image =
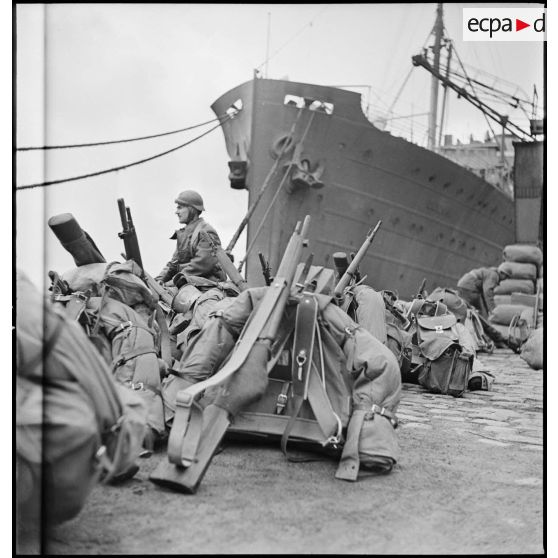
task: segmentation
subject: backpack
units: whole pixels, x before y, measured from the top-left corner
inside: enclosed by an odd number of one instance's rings
[[[115,384],[106,365],[79,325],[42,298],[25,276],[18,276],[17,360],[16,395],[16,466],[18,512],[22,520],[57,524],[72,518],[81,510],[88,495],[97,481],[111,482],[136,472],[135,460],[139,454],[144,433],[146,409],[137,397],[122,395]]]
[[[415,317],[413,341],[414,349],[413,354],[418,383],[433,393],[447,394],[457,397],[461,397],[467,387],[469,375],[473,366],[474,354],[469,346],[466,350],[460,342],[460,335],[455,315],[446,311],[447,307],[439,302],[432,302],[418,299],[413,302],[411,308]]]

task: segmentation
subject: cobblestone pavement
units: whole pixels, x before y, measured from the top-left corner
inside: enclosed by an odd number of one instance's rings
[[[477,436],[485,443],[505,447],[517,444],[526,444],[532,447],[533,451],[543,451],[543,370],[532,370],[524,360],[506,350],[496,350],[492,355],[480,354],[478,359],[497,377],[490,391],[466,391],[462,398],[442,398],[437,395],[427,393],[422,387],[404,383],[404,393],[398,413],[401,425],[405,428],[431,429],[434,423],[443,421],[447,428]]]
[[[466,392],[461,398],[431,394],[419,386],[404,384],[398,415],[400,423],[397,433],[401,450],[400,460],[389,475],[365,476],[353,484],[335,479],[336,460],[327,460],[308,463],[289,463],[276,445],[229,444],[213,459],[197,495],[187,496],[157,487],[149,481],[149,475],[166,455],[163,451],[140,461],[140,470],[134,478],[119,486],[96,486],[79,516],[57,528],[49,535],[46,549],[50,555],[103,554],[377,554],[437,555],[538,554],[544,553],[543,446],[543,370],[532,370],[519,356],[505,349],[479,357],[488,370],[496,376],[491,391]]]

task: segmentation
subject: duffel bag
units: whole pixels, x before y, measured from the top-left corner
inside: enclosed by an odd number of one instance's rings
[[[534,281],[525,279],[504,279],[495,287],[494,292],[495,295],[506,295],[515,293],[535,294],[535,285]]]
[[[537,276],[537,267],[534,263],[529,263],[509,261],[503,261],[498,267],[498,271],[507,274],[510,279],[525,279],[536,280]]]
[[[531,263],[538,266],[542,264],[543,260],[543,254],[541,250],[538,246],[526,244],[512,244],[504,247],[503,254],[503,259],[507,261],[527,263]]]

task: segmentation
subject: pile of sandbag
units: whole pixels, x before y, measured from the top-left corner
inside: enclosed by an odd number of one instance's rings
[[[489,316],[489,322],[507,338],[512,338],[520,346],[524,343],[531,331],[542,325],[543,297],[542,291],[543,283],[542,275],[543,263],[543,254],[539,246],[527,244],[512,244],[505,247],[503,251],[503,260],[497,270],[505,272],[508,276],[494,290],[495,295],[494,299],[496,306]]]

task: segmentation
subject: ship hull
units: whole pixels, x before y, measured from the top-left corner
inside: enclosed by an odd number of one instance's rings
[[[230,161],[247,162],[247,173],[243,185],[249,192],[249,208],[261,196],[248,223],[246,277],[251,285],[263,284],[258,252],[264,254],[275,271],[295,224],[307,214],[312,216],[309,238],[309,252],[314,254],[313,264],[333,266],[332,254],[339,251],[356,252],[369,229],[382,219],[382,225],[361,266],[361,272],[368,276],[367,283],[378,289],[394,289],[404,298],[412,297],[424,277],[429,291],[436,286],[454,286],[461,275],[472,268],[499,264],[503,246],[514,241],[514,202],[504,193],[472,173],[443,157],[378,129],[367,120],[361,110],[360,95],[340,89],[278,80],[257,79],[241,85],[220,97],[211,107],[220,117],[235,103],[243,108],[231,119],[222,123]],[[320,101],[327,112],[315,109],[316,101]]]

